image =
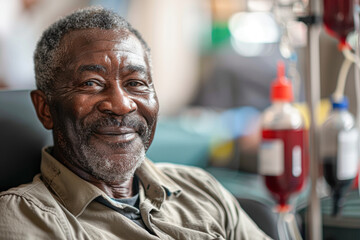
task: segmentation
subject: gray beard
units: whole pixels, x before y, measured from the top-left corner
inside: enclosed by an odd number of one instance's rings
[[[66,126],[61,122],[59,127],[54,129],[55,134],[57,137],[55,142],[63,153],[66,160],[74,165],[78,165],[83,170],[98,179],[108,183],[120,183],[129,180],[134,174],[136,170],[143,162],[145,158],[145,153],[150,144],[151,129],[153,128],[153,124],[149,127],[132,117],[127,117],[120,122],[115,119],[109,118],[99,119],[91,124],[79,126],[78,131],[69,129],[68,134],[60,129],[66,129]],[[140,137],[129,143],[118,143],[108,144],[107,150],[100,149],[96,148],[95,143],[91,143],[91,136],[99,126],[127,126],[136,129],[139,133]],[[117,152],[120,148],[128,150],[123,154],[109,156],[109,151]],[[75,145],[69,136],[70,134],[73,138],[77,138],[79,143]],[[77,136],[73,136],[77,133]]]
[[[138,149],[134,149],[134,151],[128,151],[134,154],[125,154],[120,158],[112,159],[103,156],[107,155],[90,147],[90,146],[83,144],[81,147],[80,151],[83,158],[79,162],[82,167],[90,172],[92,176],[96,178],[105,182],[112,183],[117,183],[126,181],[132,178],[137,168],[142,164],[145,159],[145,148],[142,144]]]

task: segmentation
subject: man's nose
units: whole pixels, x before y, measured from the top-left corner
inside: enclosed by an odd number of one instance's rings
[[[132,100],[127,92],[120,87],[118,87],[120,86],[109,89],[107,92],[105,98],[98,106],[98,108],[101,112],[109,114],[113,114],[121,116],[134,111],[138,108],[137,107],[136,103]]]

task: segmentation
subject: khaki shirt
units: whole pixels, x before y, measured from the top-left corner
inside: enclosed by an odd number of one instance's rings
[[[252,221],[244,212],[230,193],[221,186],[214,178],[204,171],[198,168],[165,164],[155,165],[147,159],[136,172],[139,182],[139,208],[144,223],[154,234],[139,226],[128,218],[116,211],[116,209],[125,209],[126,205],[113,201],[100,189],[80,178],[55,159],[43,149],[42,154],[41,173],[34,177],[33,182],[0,193],[0,239],[129,239],[133,240],[154,239],[250,239],[269,239]],[[101,198],[109,203],[105,205],[95,199]]]

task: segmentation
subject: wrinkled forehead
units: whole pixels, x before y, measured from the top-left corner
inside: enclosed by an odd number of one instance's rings
[[[141,43],[136,36],[127,30],[121,29],[117,29],[107,30],[95,28],[93,29],[75,30],[68,33],[61,40],[58,53],[62,63],[68,63],[75,61],[79,58],[83,57],[87,54],[91,54],[103,51],[124,52],[138,58],[142,59],[146,61],[146,55],[143,47]]]

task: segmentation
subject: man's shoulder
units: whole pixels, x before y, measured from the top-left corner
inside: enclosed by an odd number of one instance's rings
[[[51,212],[51,209],[55,202],[50,192],[47,188],[43,181],[40,178],[40,174],[34,177],[33,182],[21,185],[2,192],[0,192],[0,206],[5,206],[5,205],[13,210],[21,206],[25,201],[29,207],[35,207],[41,209],[45,211]]]
[[[198,167],[185,165],[176,164],[168,163],[156,163],[156,167],[160,169],[164,174],[172,176],[179,176],[187,178],[196,178],[194,179],[203,178],[212,179],[213,177],[207,172],[203,169]]]
[[[33,180],[33,182],[20,185],[16,187],[14,187],[2,192],[0,192],[0,197],[3,197],[15,195],[21,197],[28,197],[36,193],[40,190],[40,191],[44,188],[46,188],[43,182],[41,181],[40,176],[41,175],[36,175]]]
[[[0,224],[0,239],[69,239],[69,237],[66,233],[66,224],[62,219],[61,211],[59,205],[38,175],[34,179],[32,183],[21,185],[19,186],[0,193],[0,207],[1,211]]]
[[[186,186],[192,188],[196,186],[196,188],[202,188],[212,192],[214,191],[216,192],[222,187],[218,181],[209,173],[205,170],[201,168],[193,166],[173,164],[171,163],[157,163],[156,165],[162,172],[179,185],[183,187]]]

